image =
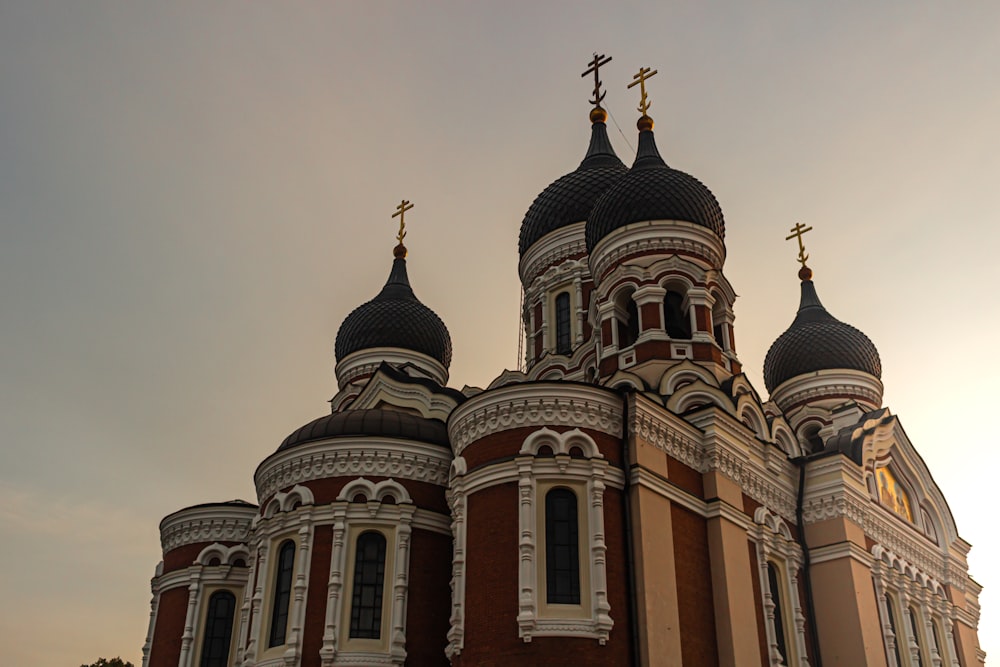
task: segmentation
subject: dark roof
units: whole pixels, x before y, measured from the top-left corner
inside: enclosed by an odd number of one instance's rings
[[[768,391],[772,392],[785,381],[802,374],[823,370],[838,369],[852,369],[867,373],[881,379],[881,364],[877,349],[868,337],[858,329],[836,319],[824,308],[819,299],[812,280],[803,280],[801,284],[801,298],[799,310],[791,326],[771,345],[764,362],[764,379]]]
[[[318,418],[297,429],[284,440],[277,450],[281,451],[308,442],[343,436],[374,436],[391,437],[412,440],[449,447],[447,429],[444,422],[389,409],[362,409],[339,412]]]
[[[519,251],[522,256],[536,241],[549,233],[563,227],[587,220],[596,201],[609,187],[626,173],[627,169],[614,152],[607,135],[605,122],[593,122],[592,133],[587,154],[576,170],[556,180],[538,195],[528,210],[521,225],[519,241]]]
[[[338,361],[356,351],[377,347],[390,347],[406,349],[422,353],[440,361],[446,368],[451,364],[452,348],[449,332],[442,321],[435,313],[416,298],[408,281],[405,258],[396,258],[385,286],[375,298],[357,308],[342,322],[336,338],[335,353]]]
[[[658,152],[652,130],[642,130],[639,136],[639,145],[635,161],[628,174],[616,182],[597,200],[586,226],[586,240],[588,252],[592,252],[600,240],[615,230],[633,223],[650,220],[677,220],[690,222],[708,228],[723,240],[725,233],[724,219],[720,205],[709,189],[695,177],[667,166]]]

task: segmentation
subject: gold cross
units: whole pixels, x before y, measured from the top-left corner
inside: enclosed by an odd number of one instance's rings
[[[593,60],[589,63],[590,67],[580,76],[584,77],[593,72],[595,82],[594,95],[594,99],[589,102],[598,108],[605,97],[606,92],[602,94],[600,90],[602,83],[599,78],[599,67],[605,65],[613,59],[602,54],[599,56],[595,51]]]
[[[806,227],[800,223],[796,223],[794,227],[789,230],[793,233],[791,235],[787,236],[785,240],[790,240],[794,238],[798,238],[799,252],[797,261],[801,263],[803,267],[806,267],[806,262],[809,257],[805,252],[802,239],[802,235],[812,230],[814,227]]]
[[[396,208],[397,210],[391,217],[393,218],[400,217],[400,224],[399,231],[396,237],[398,241],[401,245],[406,235],[404,217],[405,212],[413,208],[413,204],[404,199]]]
[[[649,108],[651,108],[651,104],[647,99],[647,95],[645,89],[645,81],[653,76],[657,74],[657,70],[650,70],[650,68],[641,68],[638,73],[633,76],[634,81],[626,86],[630,89],[636,85],[640,85],[641,95],[640,105],[638,109],[645,117]]]

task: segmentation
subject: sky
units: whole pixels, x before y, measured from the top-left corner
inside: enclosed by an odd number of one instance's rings
[[[418,297],[445,320],[455,344],[450,386],[485,386],[505,368],[517,367],[518,328],[517,231],[531,201],[549,182],[576,167],[586,149],[591,78],[580,78],[595,50],[614,59],[602,70],[612,143],[627,164],[634,155],[638,96],[625,86],[641,65],[659,70],[647,85],[659,149],[669,165],[695,175],[714,191],[727,218],[727,277],[736,289],[736,347],[752,384],[766,397],[760,369],[768,346],[791,322],[798,302],[797,247],[783,239],[796,221],[815,227],[805,238],[819,294],[830,312],[864,331],[881,351],[886,399],[948,498],[961,535],[973,544],[970,572],[983,585],[982,648],[1000,655],[1000,538],[984,492],[995,484],[1000,438],[991,425],[996,403],[1000,212],[1000,3],[719,1],[704,2],[65,2],[0,0],[0,597],[0,652],[5,664],[57,667],[118,655],[139,664],[149,616],[149,580],[160,557],[157,522],[170,512],[195,503],[254,497],[253,470],[293,429],[325,413],[335,389],[333,345],[338,325],[354,307],[376,295],[389,272],[396,224],[389,216],[402,198],[415,203],[407,218],[410,278]]]

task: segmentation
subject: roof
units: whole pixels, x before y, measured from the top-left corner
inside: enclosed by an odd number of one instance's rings
[[[708,228],[723,240],[725,233],[724,219],[720,205],[709,189],[695,177],[681,171],[670,168],[657,151],[653,130],[642,130],[639,135],[639,145],[635,161],[628,174],[612,185],[596,202],[586,227],[586,240],[588,252],[592,251],[601,240],[615,230],[633,223],[651,220],[676,220],[689,222]]]
[[[608,188],[625,174],[627,169],[615,153],[608,138],[605,122],[594,122],[587,154],[576,170],[559,178],[543,190],[529,207],[521,226],[519,241],[519,251],[522,256],[536,242],[549,233],[566,226],[587,220],[596,201]]]
[[[323,416],[304,425],[288,436],[279,447],[277,451],[282,451],[309,442],[344,436],[376,436],[406,439],[450,447],[446,427],[444,422],[390,409],[360,409],[339,412]]]
[[[764,379],[768,391],[772,392],[784,382],[799,375],[822,370],[849,369],[861,371],[881,379],[881,361],[876,347],[864,333],[852,326],[838,320],[825,309],[819,299],[812,280],[803,280],[801,284],[801,297],[799,310],[792,324],[770,347],[764,360]]]
[[[441,319],[429,308],[417,299],[409,283],[405,258],[396,257],[386,284],[378,295],[349,314],[342,323],[336,337],[335,352],[338,361],[356,351],[378,347],[393,347],[415,351],[436,359],[447,368],[451,364],[452,346],[449,332]]]

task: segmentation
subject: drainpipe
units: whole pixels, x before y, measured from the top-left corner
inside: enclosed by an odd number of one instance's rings
[[[630,615],[630,666],[640,667],[640,651],[634,553],[632,538],[632,519],[630,497],[630,476],[631,466],[629,462],[629,442],[630,438],[629,419],[629,400],[633,392],[633,389],[619,390],[622,400],[622,446],[624,479],[623,496],[625,553],[626,557],[627,593]]]

